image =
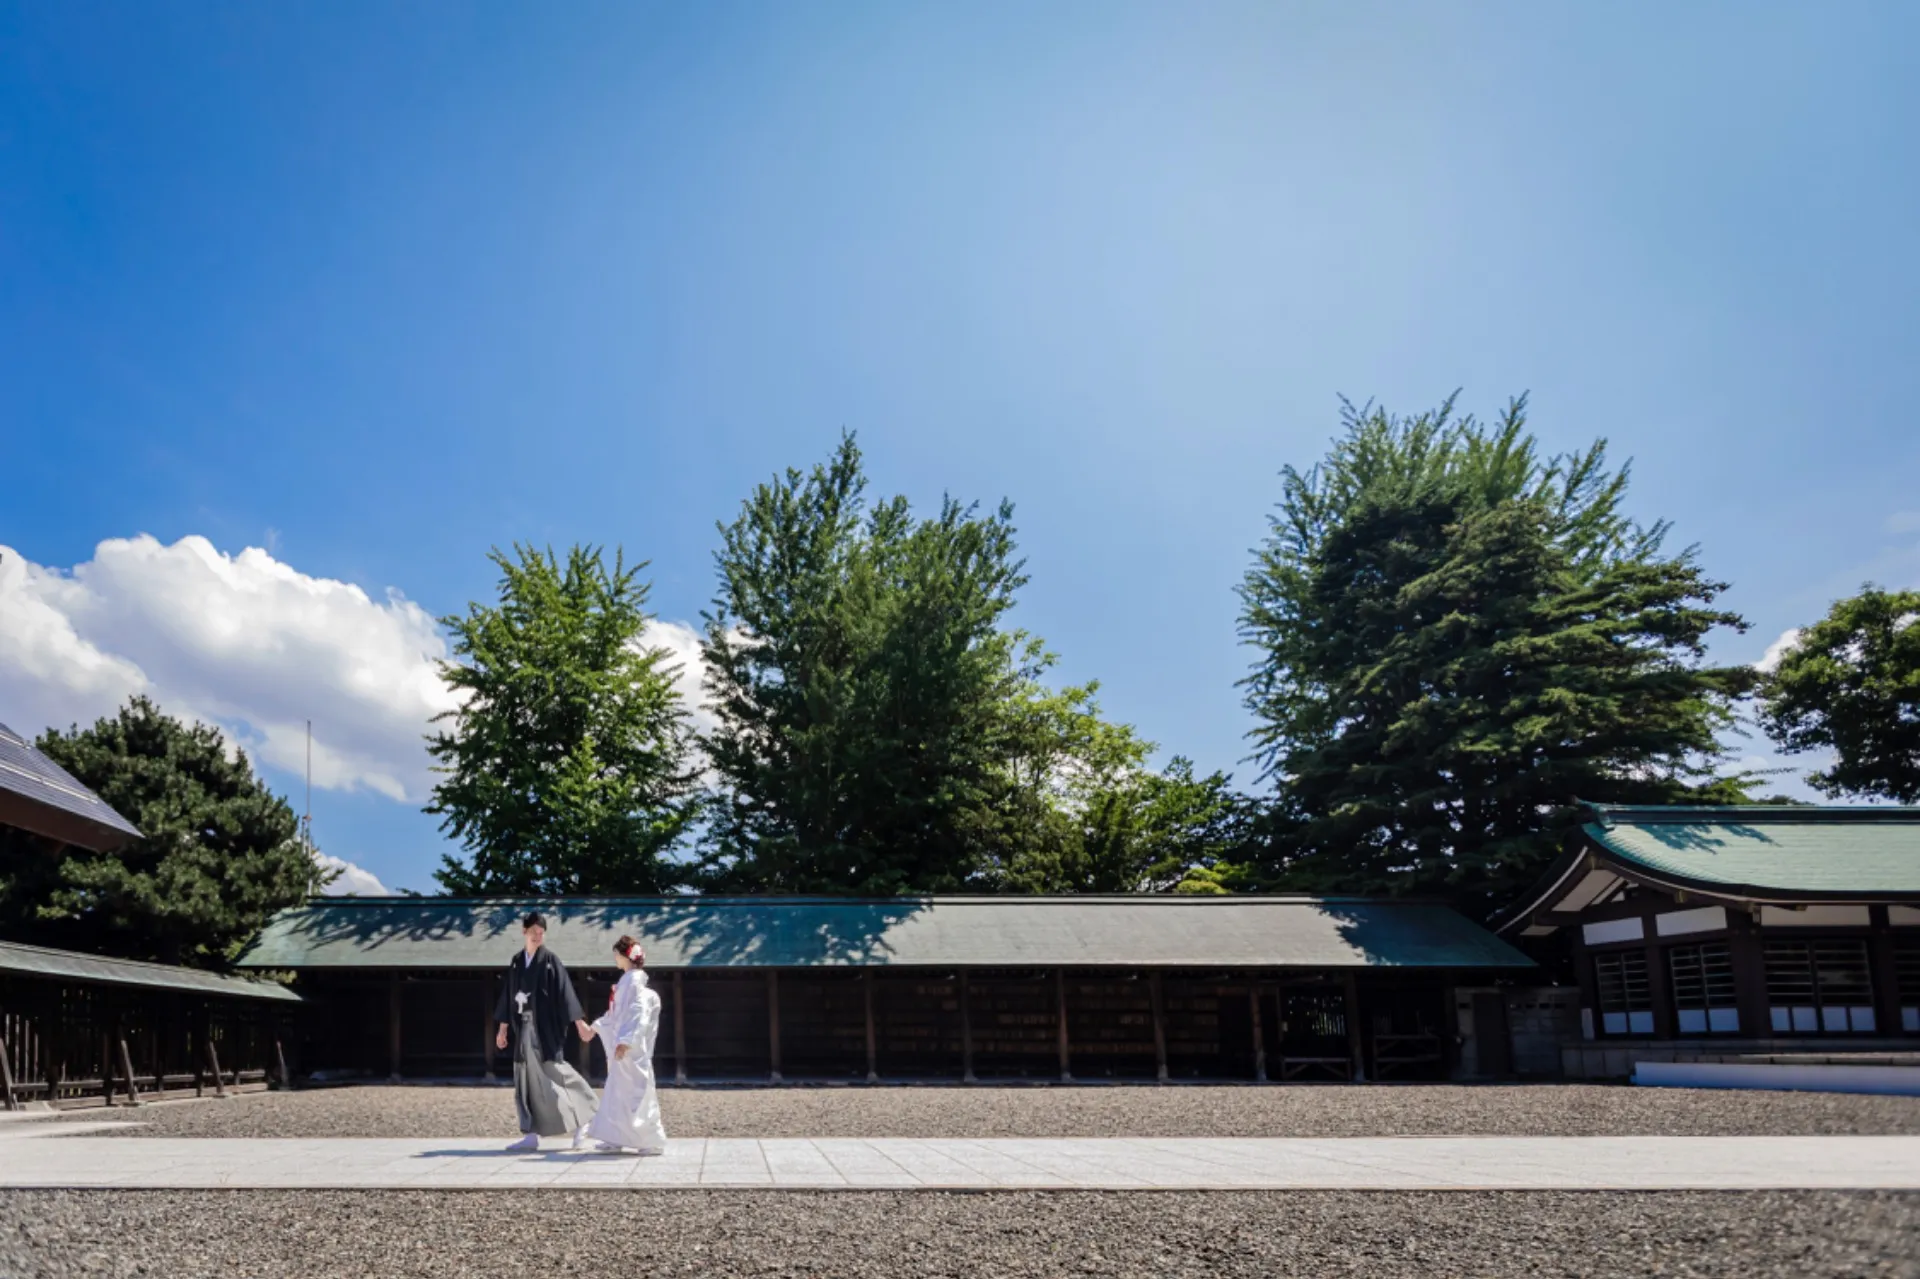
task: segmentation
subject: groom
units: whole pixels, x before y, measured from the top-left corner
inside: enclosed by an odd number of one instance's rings
[[[570,1025],[584,1039],[589,1033],[577,995],[559,958],[545,948],[546,920],[536,910],[523,919],[524,949],[513,957],[495,1014],[497,1023],[496,1048],[506,1050],[510,1024],[518,1040],[514,1060],[515,1099],[522,1138],[507,1149],[514,1151],[537,1151],[542,1136],[571,1135],[575,1150],[584,1144],[584,1129],[596,1110],[597,1098],[589,1083],[563,1058]]]

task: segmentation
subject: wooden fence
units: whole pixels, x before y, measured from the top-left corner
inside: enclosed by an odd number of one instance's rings
[[[0,974],[0,1104],[10,1109],[33,1101],[69,1104],[95,1098],[109,1103],[166,1095],[262,1087],[289,1079],[296,1064],[285,1059],[299,1005],[273,1001]]]
[[[663,1002],[654,1060],[660,1082],[955,1079],[1260,1081],[1445,1078],[1449,1064],[1444,977],[1400,978],[1301,972],[972,968],[967,970],[821,969],[653,971],[651,984]],[[504,1075],[511,1067],[491,1047],[498,976],[457,970],[312,974],[301,983],[310,1005],[299,1055],[315,1068],[363,1077],[418,1078]],[[577,971],[573,977],[589,1019],[606,1007],[613,974]],[[600,1047],[569,1039],[568,1055],[590,1078],[604,1077]]]

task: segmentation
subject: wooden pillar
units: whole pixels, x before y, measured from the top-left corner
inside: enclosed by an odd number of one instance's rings
[[[175,1063],[171,1053],[179,1045],[184,1024],[183,997],[177,993],[167,996],[161,1027],[154,1042],[153,1054],[156,1065],[156,1090],[164,1093],[166,1087],[164,1076],[170,1073],[169,1066]]]
[[[1654,1023],[1654,1037],[1668,1041],[1678,1037],[1678,1021],[1673,990],[1671,967],[1666,956],[1666,947],[1658,935],[1654,909],[1649,907],[1643,917],[1644,951]]]
[[[1453,969],[1443,970],[1441,978],[1441,1015],[1438,1024],[1442,1072],[1446,1080],[1453,1081],[1462,1078],[1461,1050],[1463,1039],[1459,1022],[1457,974]]]
[[[1156,970],[1149,975],[1153,1035],[1155,1052],[1157,1081],[1164,1083],[1168,1080],[1168,1072],[1165,1027],[1164,1022],[1164,999],[1161,973]]]
[[[780,1030],[780,1011],[778,971],[770,970],[766,973],[770,1046],[770,1082],[777,1084],[782,1082]]]
[[[498,1028],[494,1016],[496,1006],[492,980],[483,980],[480,986],[483,1002],[483,1052],[485,1081],[492,1082],[495,1078]]]
[[[673,1005],[673,1037],[675,1061],[675,1082],[684,1085],[687,1080],[684,1026],[684,985],[681,971],[675,970],[672,975]]]
[[[401,994],[400,979],[397,972],[389,974],[388,993],[388,1036],[390,1081],[398,1082],[401,1077],[402,1043]]]
[[[280,1086],[283,1090],[291,1088],[291,1077],[281,1040],[277,1035],[273,1042],[274,1046],[275,1060],[279,1076]]]
[[[56,994],[48,1007],[53,1033],[47,1044],[50,1054],[45,1071],[47,1082],[46,1100],[51,1104],[57,1101],[66,1078],[71,1049],[70,1036],[66,1030],[61,997]]]
[[[1056,972],[1056,1010],[1060,1074],[1063,1082],[1071,1082],[1069,1029],[1067,1009],[1065,969],[1060,967]]]
[[[877,1040],[874,1005],[874,974],[872,968],[865,968],[862,974],[863,993],[864,997],[867,1079],[869,1083],[877,1082]]]
[[[1741,1038],[1764,1039],[1772,1036],[1771,1016],[1766,987],[1763,942],[1757,922],[1751,915],[1730,906],[1728,910],[1729,921],[1728,944],[1730,964],[1733,974]]]
[[[217,1048],[210,1034],[205,1040],[206,1055],[209,1067],[213,1077],[216,1096],[222,1098],[227,1096],[222,1071],[217,1054]]]
[[[112,1044],[116,1037],[111,1030],[103,1028],[98,1035],[99,1044],[98,1048],[101,1086],[103,1091],[103,1103],[109,1107],[114,1103],[115,1087],[113,1076]],[[117,1028],[117,1017],[114,1024]]]
[[[133,1066],[127,1040],[121,1036],[117,1041],[119,1059],[123,1075],[129,1105],[138,1106],[140,1102]]]
[[[1360,1006],[1356,975],[1347,971],[1342,978],[1344,1001],[1344,1018],[1347,1028],[1350,1059],[1350,1077],[1355,1082],[1365,1082],[1365,1069]]]
[[[1901,1034],[1901,992],[1898,987],[1897,959],[1894,938],[1891,931],[1888,908],[1884,905],[1872,905],[1870,911],[1868,950],[1875,1018],[1875,1034],[1883,1036]]]
[[[963,1063],[963,1083],[976,1083],[973,1054],[973,1042],[970,1005],[970,975],[964,968],[958,975],[959,1004],[960,1008]]]
[[[1264,1082],[1268,1080],[1260,998],[1260,988],[1258,982],[1249,982],[1248,994],[1250,1006],[1255,1075],[1256,1082]]]
[[[4,1036],[0,1036],[0,1101],[4,1102],[5,1109],[10,1112],[19,1109],[9,1055],[7,1042]]]
[[[189,1031],[189,1055],[193,1064],[195,1096],[199,1098],[204,1096],[204,1052],[200,1045],[206,1042],[208,1026],[204,1005],[197,1006],[191,1017],[191,1023]]]

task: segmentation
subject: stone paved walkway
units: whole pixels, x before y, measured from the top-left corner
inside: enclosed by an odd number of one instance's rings
[[[1307,1139],[680,1139],[658,1158],[569,1152],[561,1141],[536,1154],[510,1154],[495,1139],[123,1139],[88,1136],[120,1122],[0,1123],[0,1188],[591,1188],[595,1187],[827,1189],[1324,1189],[1351,1190],[1476,1189],[1920,1189],[1920,1137],[1447,1137]]]

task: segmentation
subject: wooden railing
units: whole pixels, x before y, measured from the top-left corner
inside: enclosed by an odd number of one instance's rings
[[[70,1104],[99,1099],[109,1104],[158,1096],[260,1087],[289,1078],[285,1049],[292,1023],[287,1006],[263,1001],[12,977],[0,978],[0,1105],[10,1109],[33,1102]]]

